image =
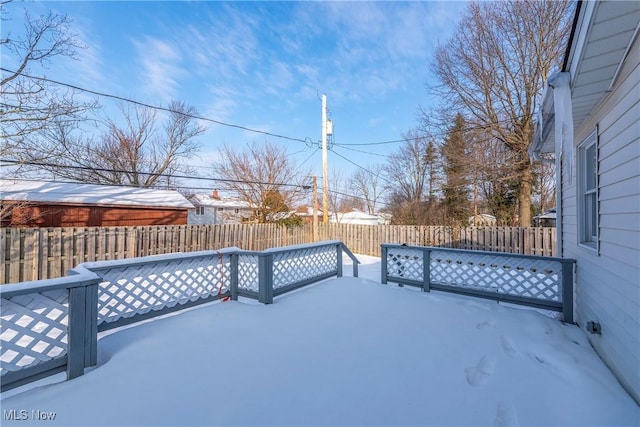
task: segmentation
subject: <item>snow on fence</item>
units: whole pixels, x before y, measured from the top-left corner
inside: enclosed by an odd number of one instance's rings
[[[381,281],[385,284],[389,281],[419,287],[426,291],[433,289],[457,293],[562,312],[564,322],[573,323],[573,268],[576,260],[568,259],[442,248],[384,244],[382,248]]]
[[[353,276],[358,276],[358,260],[341,241],[327,241],[313,244],[287,247],[259,252],[242,251],[236,248],[228,248],[220,250],[144,257],[125,260],[84,263],[69,272],[69,277],[1,286],[0,373],[2,391],[66,370],[68,379],[84,374],[84,367],[97,365],[97,336],[98,332],[223,298],[237,299],[240,294],[266,304],[273,303],[273,297],[332,276],[342,276],[342,262],[343,252],[353,260]]]

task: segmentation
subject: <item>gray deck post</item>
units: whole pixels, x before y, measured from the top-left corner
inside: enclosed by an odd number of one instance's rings
[[[230,263],[231,267],[230,278],[230,291],[232,300],[237,301],[238,299],[239,270],[239,256],[236,252],[230,255]]]
[[[343,275],[343,269],[342,248],[342,243],[338,243],[340,244],[336,244],[337,258],[337,277],[342,277]]]
[[[574,323],[573,314],[573,276],[574,264],[573,260],[562,260],[562,299],[563,321],[567,323]]]
[[[427,249],[423,249],[423,257],[422,261],[423,265],[423,281],[422,292],[430,292],[430,258],[431,250]]]
[[[97,364],[97,357],[98,311],[98,284],[93,284],[86,287],[85,296],[85,357],[85,367],[96,366]]]
[[[383,284],[387,284],[387,257],[388,249],[384,244],[382,245],[381,246],[381,283]]]
[[[86,324],[86,286],[69,288],[68,336],[67,349],[67,380],[75,378],[84,374],[86,349],[85,345]]]
[[[259,280],[258,301],[265,304],[269,304],[273,303],[273,254],[261,254],[258,259],[259,269]]]

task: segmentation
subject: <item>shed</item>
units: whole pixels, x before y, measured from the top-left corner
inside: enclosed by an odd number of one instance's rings
[[[377,215],[371,215],[358,210],[354,210],[346,213],[337,213],[333,214],[330,218],[331,223],[351,224],[370,225],[378,225],[380,222],[380,217]]]
[[[552,156],[556,165],[558,255],[576,260],[576,279],[575,306],[577,323],[586,333],[594,348],[634,399],[640,404],[640,41],[640,1],[584,1],[578,2],[572,32],[561,71],[549,77],[543,98],[536,132],[530,152],[534,158],[540,159],[544,153]]]
[[[1,225],[7,227],[63,227],[173,225],[187,224],[188,209],[193,208],[192,204],[177,191],[134,187],[34,180],[22,180],[0,179],[0,198],[2,217]]]

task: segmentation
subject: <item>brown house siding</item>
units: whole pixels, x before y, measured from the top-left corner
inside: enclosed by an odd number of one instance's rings
[[[11,212],[3,216],[1,223],[2,227],[72,227],[95,226],[134,226],[157,225],[187,225],[187,209],[177,209],[150,207],[106,206],[63,205],[45,204],[29,204],[4,201],[1,210]]]

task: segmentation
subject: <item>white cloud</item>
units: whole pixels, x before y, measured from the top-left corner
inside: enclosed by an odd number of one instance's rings
[[[177,97],[181,80],[189,76],[187,69],[180,65],[184,61],[180,49],[174,45],[169,41],[151,37],[146,37],[140,40],[133,40],[133,44],[138,54],[138,60],[141,67],[141,71],[139,77],[146,92],[150,95],[158,97],[160,101],[165,103]]]

